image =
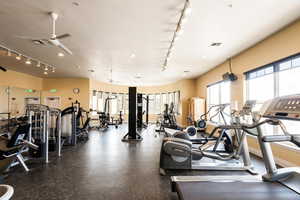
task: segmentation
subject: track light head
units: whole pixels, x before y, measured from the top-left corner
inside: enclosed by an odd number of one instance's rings
[[[22,55],[20,54],[19,53],[16,57],[16,60],[21,60]]]
[[[31,60],[28,58],[25,62],[25,64],[30,65],[31,64]]]

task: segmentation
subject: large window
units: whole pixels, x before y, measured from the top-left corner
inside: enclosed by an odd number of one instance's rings
[[[124,114],[128,114],[128,94],[122,93],[112,93],[100,91],[93,91],[92,94],[91,104],[91,108],[96,111],[104,112],[105,110],[105,102],[108,97],[112,99],[107,102],[106,108],[107,110],[109,106],[109,110],[110,114],[118,114],[121,110]],[[161,113],[163,108],[164,108],[164,104],[169,104],[169,106],[171,102],[174,103],[174,112],[178,114],[179,114],[180,94],[179,90],[175,92],[166,93],[148,94],[143,94],[144,96],[148,95],[149,97],[149,114],[159,114]],[[143,104],[144,109],[146,109],[146,102],[144,99]]]
[[[297,83],[299,79],[300,75],[300,55],[296,56],[293,56],[276,62],[271,64],[252,71],[246,72],[247,88],[247,99],[252,100],[257,100],[260,105],[265,101],[271,99],[275,97],[293,94],[300,94],[300,88]],[[289,132],[299,134],[300,130],[299,123],[285,120],[284,123],[287,127]],[[278,128],[272,126],[266,127],[265,131],[266,130],[272,134],[280,132]]]
[[[216,105],[225,104],[230,104],[230,82],[228,81],[222,81],[209,85],[207,88],[207,109],[210,110],[208,117],[214,122],[219,123],[225,123],[222,117],[218,111],[219,107],[215,107]],[[229,122],[230,106],[226,106],[225,110],[224,111],[225,115],[224,115],[226,122]]]

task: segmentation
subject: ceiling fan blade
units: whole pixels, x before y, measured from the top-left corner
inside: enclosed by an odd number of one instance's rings
[[[65,46],[58,40],[55,41],[58,41],[57,46],[63,50],[67,53],[71,55],[73,54],[71,50],[70,50]]]
[[[61,39],[66,38],[71,36],[71,35],[67,33],[65,34],[61,34],[63,35],[56,36],[56,39]]]

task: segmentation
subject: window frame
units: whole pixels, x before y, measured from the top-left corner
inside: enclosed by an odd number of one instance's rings
[[[231,100],[231,82],[227,80],[221,80],[208,85],[207,86],[206,93],[207,91],[207,98],[206,109],[207,111],[211,108],[209,107],[215,105],[220,105],[225,103],[223,102],[222,101],[222,84],[225,83],[229,83],[229,92],[230,92],[229,96],[229,100],[230,101],[226,102],[230,104]],[[216,86],[217,84],[218,86],[218,100],[217,104],[215,104],[211,103],[211,96],[210,87]],[[220,123],[221,119],[221,117],[219,114],[217,117],[216,115],[217,120],[213,122],[215,122]],[[209,118],[206,120],[210,119],[210,112],[209,114]],[[214,115],[213,113],[212,115]]]
[[[279,97],[280,91],[280,72],[281,72],[294,69],[300,67],[300,63],[299,65],[292,65],[294,64],[293,60],[300,59],[300,53],[293,55],[287,57],[268,64],[258,68],[245,72],[244,74],[246,78],[245,80],[246,82],[246,100],[250,100],[250,84],[249,80],[253,79],[255,78],[250,78],[250,74],[260,70],[265,69],[269,66],[273,66],[273,73],[272,71],[273,77],[273,83],[274,81],[273,88],[274,92],[273,93],[273,97],[271,98]],[[295,147],[291,144],[281,143],[275,143],[284,147],[295,150],[299,152],[300,152],[300,148]],[[280,68],[280,64],[285,63],[290,61],[290,66],[282,69]],[[280,134],[279,132],[279,128],[277,127],[273,127],[273,134]],[[263,102],[258,101],[261,105]]]

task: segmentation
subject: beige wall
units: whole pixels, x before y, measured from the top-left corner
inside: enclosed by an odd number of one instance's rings
[[[42,78],[35,77],[27,74],[17,72],[10,70],[6,71],[8,72],[0,72],[0,101],[1,103],[0,108],[0,112],[11,112],[12,115],[19,114],[23,114],[24,110],[25,97],[38,97],[40,96],[40,92],[38,92],[42,90]],[[8,96],[6,91],[7,87],[10,87],[10,101],[8,101]],[[30,89],[35,90],[37,91],[33,93],[29,93],[25,91],[25,89]],[[8,106],[8,102],[10,102],[10,106]],[[12,100],[13,97],[16,100]],[[0,117],[4,117],[5,116],[0,116]]]
[[[77,100],[80,102],[82,107],[87,110],[89,109],[89,83],[90,85],[89,79],[77,78],[44,78],[43,81],[42,102],[42,103],[46,103],[44,101],[46,97],[60,97],[61,99],[61,109],[71,106],[72,102],[74,102]],[[80,93],[78,94],[74,94],[73,90],[74,88],[78,88],[80,89]],[[49,91],[56,88],[57,92],[53,93]]]
[[[9,70],[6,72],[0,72],[0,85],[5,86],[16,87],[20,88],[29,89],[42,90],[42,78],[40,78],[26,74]]]
[[[300,52],[300,20],[299,20],[282,30],[236,56],[232,58],[232,71],[239,77],[238,81],[232,82],[231,87],[231,101],[238,101],[240,107],[242,105],[245,99],[245,78],[243,73],[250,70],[289,56]],[[201,97],[206,98],[206,86],[222,79],[222,74],[228,71],[228,64],[229,63],[225,62],[206,73],[200,76],[196,81],[196,85],[197,95]],[[295,155],[295,151],[288,151],[288,154],[286,149],[277,145],[274,149],[275,154],[280,159],[286,160],[289,162],[294,163],[299,165],[300,163],[299,159],[296,159]],[[250,146],[254,148],[257,147],[256,141],[250,138]],[[296,153],[298,157],[300,153]]]
[[[180,91],[180,96],[181,100],[180,105],[181,114],[179,115],[177,119],[179,124],[184,125],[186,125],[186,120],[188,113],[188,99],[195,96],[196,95],[195,91],[195,80],[191,79],[187,79],[185,80],[181,80],[174,83],[169,84],[160,86],[137,87],[138,92],[145,93],[162,93],[169,92]],[[94,90],[110,92],[114,92],[127,93],[128,91],[128,86],[122,86],[110,84],[105,83],[92,80],[90,82],[90,90]],[[153,116],[149,116],[150,120],[156,120],[157,116],[155,115],[151,115]]]

